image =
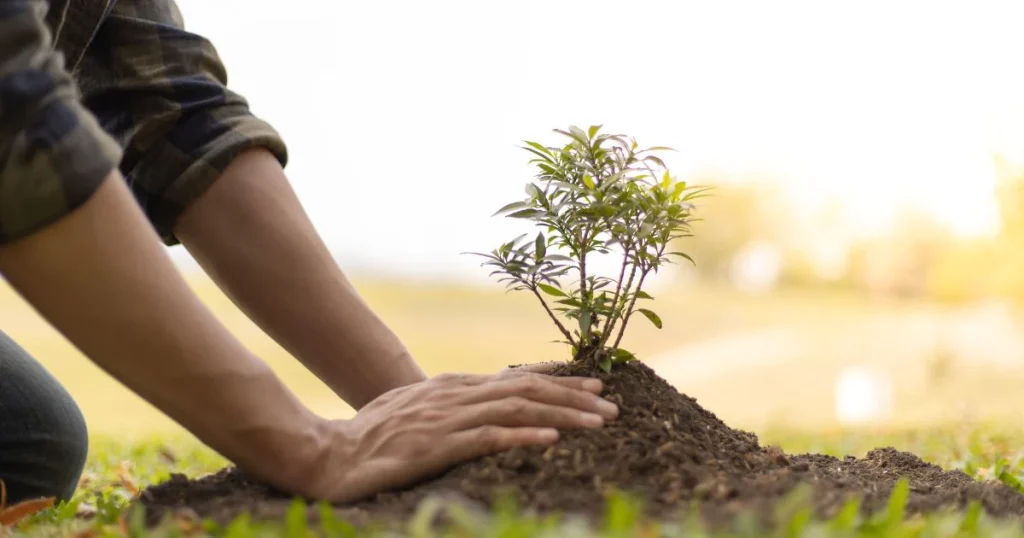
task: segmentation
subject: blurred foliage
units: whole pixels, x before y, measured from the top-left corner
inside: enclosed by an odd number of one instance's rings
[[[714,186],[707,197],[697,204],[699,218],[695,219],[692,226],[694,236],[680,240],[679,247],[690,255],[696,262],[695,272],[701,279],[724,282],[728,280],[733,259],[744,247],[756,241],[776,242],[781,241],[787,236],[785,212],[778,209],[784,205],[779,199],[779,193],[772,190],[767,181],[740,184],[724,182],[713,177],[694,180],[697,184]]]
[[[752,245],[768,245],[777,250],[782,262],[774,285],[781,288],[844,288],[884,297],[928,297],[951,305],[997,300],[1024,307],[1024,167],[996,155],[995,166],[998,176],[996,196],[1001,226],[995,237],[958,237],[933,216],[909,207],[901,209],[887,233],[851,239],[842,232],[856,227],[856,215],[842,215],[841,204],[827,205],[816,214],[799,214],[779,192],[770,188],[771,181],[738,182],[728,178],[701,178],[701,183],[716,186],[700,210],[701,218],[694,226],[695,237],[685,239],[679,247],[692,255],[698,267],[690,274],[703,282],[734,282],[734,265]]]
[[[928,276],[927,292],[935,298],[948,302],[959,303],[983,299],[1004,299],[1016,305],[1024,304],[1024,168],[1012,164],[1001,156],[996,156],[995,164],[998,175],[996,195],[1001,226],[995,237],[950,242],[942,255],[932,264]]]

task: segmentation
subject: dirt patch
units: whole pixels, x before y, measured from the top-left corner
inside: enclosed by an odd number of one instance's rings
[[[599,374],[607,386],[605,397],[620,404],[620,418],[597,430],[564,432],[560,441],[551,447],[517,449],[457,466],[440,476],[404,490],[385,493],[359,503],[337,508],[341,516],[358,525],[377,519],[395,521],[409,517],[427,496],[437,495],[455,498],[486,508],[500,495],[512,495],[521,507],[543,513],[556,511],[598,518],[603,513],[607,493],[617,489],[642,495],[649,516],[672,518],[698,499],[704,516],[711,525],[727,524],[739,512],[754,512],[769,521],[778,502],[802,483],[812,487],[814,504],[820,516],[832,516],[853,496],[861,497],[863,511],[882,509],[898,479],[905,476],[910,481],[909,514],[964,506],[977,499],[991,515],[1018,518],[1024,515],[1024,496],[998,482],[979,483],[960,471],[946,471],[907,453],[888,448],[876,449],[862,459],[839,459],[822,455],[788,455],[774,447],[761,447],[755,435],[729,427],[693,399],[682,395],[645,365],[632,363],[615,369],[611,375]],[[146,506],[149,519],[155,522],[169,510],[187,510],[223,523],[246,511],[256,518],[281,516],[291,501],[272,489],[252,481],[236,469],[226,469],[214,475],[193,480],[180,475],[144,491],[138,501]],[[560,374],[579,375],[582,367],[574,363],[561,367]]]

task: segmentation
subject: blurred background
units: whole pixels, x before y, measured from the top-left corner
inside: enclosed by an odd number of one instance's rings
[[[187,27],[213,40],[227,65],[230,86],[247,97],[255,112],[276,125],[290,145],[289,175],[305,207],[347,274],[431,374],[446,371],[493,372],[509,364],[567,358],[552,326],[529,296],[505,293],[465,251],[488,250],[526,230],[521,222],[489,216],[500,206],[519,198],[532,174],[520,141],[561,142],[552,129],[596,124],[635,137],[642,146],[665,145],[679,150],[664,157],[674,173],[692,183],[717,187],[699,208],[695,236],[678,244],[698,262],[660,273],[650,287],[665,328],[636,323],[624,343],[665,378],[730,424],[758,431],[781,425],[817,431],[841,428],[887,429],[981,422],[1024,427],[1024,70],[1024,35],[1017,26],[1024,9],[1014,2],[826,2],[558,1],[474,2],[179,0]],[[178,431],[178,427],[93,366],[12,292],[4,287],[0,296],[0,326],[50,368],[80,401],[93,432],[129,435]],[[347,416],[352,412],[243,316],[206,278],[181,246],[169,251],[202,298],[235,334],[273,366],[302,399],[324,414]]]

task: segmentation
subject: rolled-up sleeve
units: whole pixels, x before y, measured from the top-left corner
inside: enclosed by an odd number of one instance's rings
[[[289,151],[282,137],[270,123],[256,116],[243,96],[228,88],[227,70],[211,40],[186,29],[178,5],[172,0],[117,0],[96,33],[92,46],[85,52],[75,74],[84,104],[125,151],[119,167],[146,216],[167,246],[180,244],[174,230],[180,215],[213,184],[240,153],[256,148],[268,151],[285,167]]]
[[[20,239],[55,222],[85,203],[121,160],[122,148],[99,124],[95,118],[80,102],[74,80],[65,70],[63,57],[53,49],[49,30],[45,23],[47,4],[44,0],[2,0],[0,4],[0,244]]]

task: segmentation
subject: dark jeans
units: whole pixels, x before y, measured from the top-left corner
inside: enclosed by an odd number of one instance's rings
[[[0,477],[6,486],[9,504],[30,498],[55,496],[59,500],[68,500],[74,491],[83,469],[88,449],[87,429],[82,414],[70,395],[48,372],[25,351],[5,334],[0,331]]]

